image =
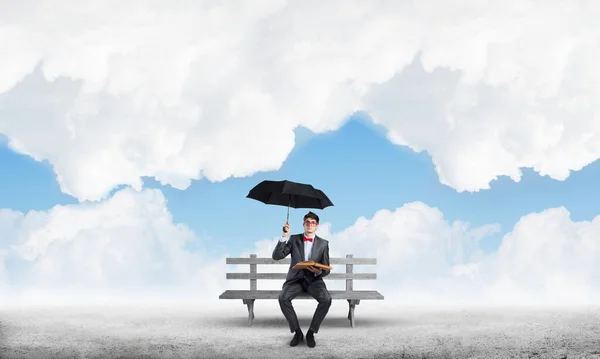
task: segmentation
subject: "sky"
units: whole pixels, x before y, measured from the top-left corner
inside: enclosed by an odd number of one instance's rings
[[[377,266],[358,266],[357,271],[377,271],[377,281],[356,281],[356,289],[376,289],[388,299],[399,303],[520,304],[586,304],[600,300],[600,218],[600,192],[596,183],[600,173],[600,72],[595,64],[600,52],[600,29],[595,20],[600,8],[592,3],[538,2],[451,2],[337,3],[272,1],[228,4],[208,1],[171,4],[79,1],[52,6],[1,5],[0,38],[7,46],[0,60],[0,276],[0,303],[168,298],[213,301],[225,289],[247,289],[247,282],[225,280],[225,272],[247,271],[247,266],[225,265],[225,257],[270,256],[286,218],[286,207],[270,206],[245,197],[252,187],[264,180],[293,180],[322,188],[335,205],[315,212],[322,218],[317,234],[330,241],[331,256],[377,257]],[[290,209],[291,232],[299,233],[305,209]],[[259,282],[259,289],[279,289],[282,282]],[[259,266],[259,271],[286,271],[286,266]],[[330,289],[344,289],[344,281],[327,281]]]

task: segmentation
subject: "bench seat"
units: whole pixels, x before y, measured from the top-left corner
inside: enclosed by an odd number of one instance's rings
[[[281,290],[225,290],[219,297],[219,299],[278,299]],[[339,299],[344,300],[383,300],[385,297],[376,291],[361,290],[363,291],[328,290],[332,299],[337,300]],[[312,299],[314,298],[307,293],[301,293],[295,299]]]

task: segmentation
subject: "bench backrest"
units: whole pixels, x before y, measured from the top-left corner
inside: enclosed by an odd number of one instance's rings
[[[274,260],[271,258],[257,258],[257,254],[250,254],[249,258],[226,258],[226,264],[250,264],[250,273],[226,273],[226,279],[237,279],[250,280],[250,290],[257,290],[257,279],[272,279],[285,280],[288,273],[257,273],[257,265],[274,264],[285,265],[289,266],[291,259],[287,258],[279,260]],[[322,279],[327,280],[346,280],[346,291],[353,291],[353,280],[375,280],[377,277],[376,273],[353,273],[353,265],[373,265],[377,264],[376,258],[354,258],[352,254],[347,254],[345,258],[330,258],[330,265],[342,264],[346,265],[346,273],[331,273]]]

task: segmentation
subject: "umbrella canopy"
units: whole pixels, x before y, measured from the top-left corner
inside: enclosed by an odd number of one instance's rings
[[[289,207],[298,208],[308,208],[323,209],[329,206],[333,206],[333,204],[327,196],[320,190],[313,187],[313,185],[294,182],[286,180],[280,181],[275,181],[265,180],[260,183],[250,190],[246,197],[257,200],[266,204],[280,205],[288,207],[288,213],[287,218],[289,221]]]

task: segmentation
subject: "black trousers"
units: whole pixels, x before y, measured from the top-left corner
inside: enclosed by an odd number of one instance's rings
[[[310,326],[314,333],[317,333],[321,324],[329,310],[332,300],[328,290],[323,280],[315,280],[309,283],[304,277],[296,281],[284,284],[281,292],[279,296],[279,301],[280,307],[288,323],[292,334],[295,330],[300,328],[297,316],[291,302],[299,293],[307,292],[319,302],[312,319]]]

